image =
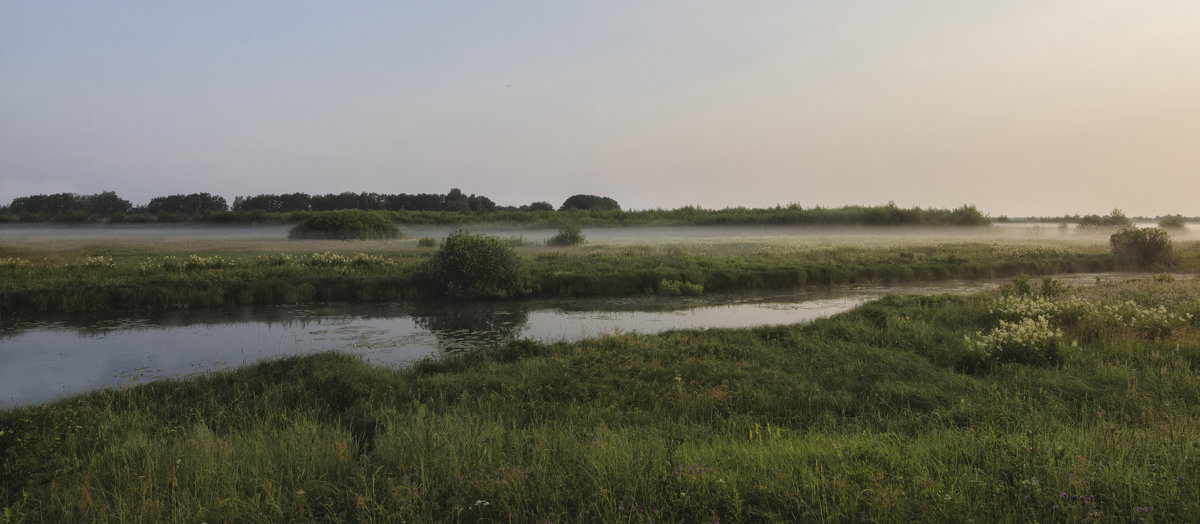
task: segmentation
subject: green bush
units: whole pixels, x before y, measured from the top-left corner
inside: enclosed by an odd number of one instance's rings
[[[581,230],[578,226],[570,225],[565,225],[560,227],[557,234],[546,241],[547,245],[558,246],[580,245],[586,241],[586,237],[582,234]]]
[[[425,268],[426,275],[441,294],[454,298],[509,297],[528,293],[529,272],[524,262],[505,241],[497,238],[474,234],[459,230],[447,236],[438,252],[430,259]]]
[[[429,248],[437,247],[437,240],[432,237],[424,237],[418,240],[418,247]]]
[[[347,209],[312,213],[289,231],[289,240],[318,239],[354,240],[399,238],[401,234],[396,225],[378,214],[360,210]]]
[[[1135,228],[1131,227],[1122,229],[1110,236],[1110,243],[1113,255],[1119,266],[1143,269],[1158,269],[1169,267],[1173,260],[1173,249],[1169,234],[1165,230],[1156,228]]]
[[[1165,229],[1187,229],[1185,218],[1181,215],[1175,214],[1177,215],[1168,215],[1160,218],[1157,223],[1160,228]]]

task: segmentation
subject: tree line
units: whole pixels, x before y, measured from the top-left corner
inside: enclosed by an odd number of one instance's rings
[[[0,215],[32,222],[48,221],[71,222],[106,220],[121,220],[138,215],[192,219],[212,214],[261,212],[282,213],[351,209],[397,211],[491,212],[499,209],[545,211],[553,211],[554,207],[546,202],[536,202],[526,206],[501,208],[486,196],[463,193],[459,188],[452,188],[447,194],[394,194],[342,192],[338,194],[310,195],[305,193],[267,194],[235,197],[231,206],[223,196],[206,193],[178,194],[153,198],[147,205],[135,206],[112,191],[89,195],[71,193],[41,194],[15,198],[8,206],[0,206]],[[588,195],[576,195],[567,201],[578,204],[578,198]]]
[[[303,193],[269,194],[235,197],[231,205],[223,196],[206,193],[178,194],[152,198],[147,205],[135,206],[112,191],[91,195],[65,193],[19,197],[6,206],[0,206],[0,222],[105,222],[112,223],[167,222],[249,223],[262,222],[296,223],[317,212],[353,209],[378,212],[397,223],[412,224],[457,224],[485,222],[556,226],[565,222],[591,226],[651,225],[952,225],[969,226],[988,225],[992,220],[970,204],[952,209],[900,207],[891,202],[882,206],[844,206],[839,208],[803,207],[796,204],[766,208],[735,207],[720,209],[706,209],[690,206],[673,209],[623,210],[617,201],[609,197],[586,194],[571,195],[557,207],[548,202],[541,201],[519,206],[500,206],[486,196],[465,193],[453,187],[447,194],[387,194],[363,192],[314,195]]]

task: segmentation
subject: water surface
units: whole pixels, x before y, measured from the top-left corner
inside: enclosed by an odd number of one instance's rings
[[[356,354],[377,365],[400,366],[416,359],[497,345],[519,338],[558,341],[616,333],[656,333],[674,329],[729,328],[800,323],[847,310],[885,294],[967,293],[998,286],[1002,281],[943,281],[894,285],[851,285],[772,293],[715,294],[703,297],[651,297],[510,301],[474,303],[281,306],[146,314],[74,315],[0,322],[0,406],[26,405],[95,389],[235,368],[266,359],[332,350]],[[1093,282],[1104,273],[1062,277],[1067,282]]]

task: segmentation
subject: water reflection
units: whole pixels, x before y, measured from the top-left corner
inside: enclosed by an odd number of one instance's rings
[[[415,306],[410,309],[409,313],[416,325],[432,334],[437,340],[437,348],[443,352],[465,351],[482,347],[497,346],[516,339],[526,330],[530,309],[533,305],[529,303],[514,303],[484,302],[465,307],[461,304],[451,303]]]

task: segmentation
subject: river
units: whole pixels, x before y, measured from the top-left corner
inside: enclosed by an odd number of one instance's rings
[[[594,299],[540,300],[427,304],[326,304],[112,315],[72,315],[0,321],[0,407],[27,405],[105,387],[121,387],[146,381],[232,369],[266,359],[334,350],[360,355],[373,364],[397,367],[421,358],[493,346],[519,338],[555,341],[631,332],[650,334],[676,329],[731,328],[799,323],[842,312],[885,294],[969,293],[996,287],[1004,281],[943,281],[892,285],[851,285],[771,293],[714,294],[702,297],[641,297]],[[1090,283],[1111,274],[1080,274],[1059,277],[1067,283]]]

